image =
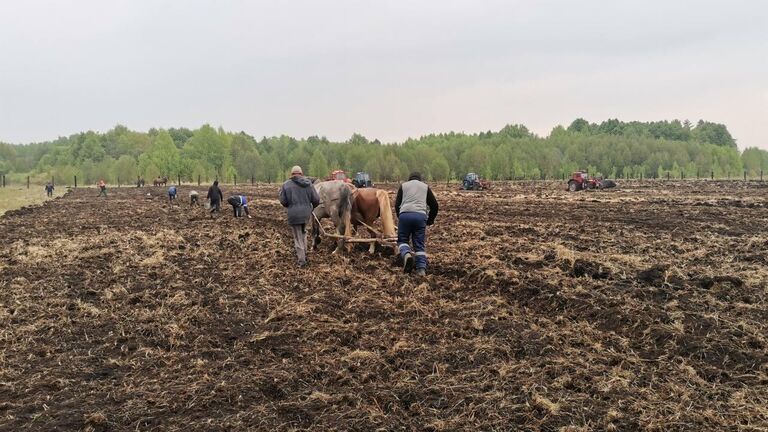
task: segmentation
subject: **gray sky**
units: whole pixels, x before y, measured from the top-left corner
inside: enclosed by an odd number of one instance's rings
[[[206,123],[259,136],[285,134],[301,137],[315,134],[342,141],[355,132],[388,142],[433,132],[498,130],[508,123],[522,123],[541,135],[580,116],[595,123],[612,117],[624,120],[705,119],[726,124],[742,148],[753,145],[768,149],[768,2],[759,0],[637,0],[527,0],[341,1],[141,0],[1,0],[0,5],[0,141],[25,142],[45,140],[89,129],[104,131],[119,123],[140,131],[153,127],[196,126]]]

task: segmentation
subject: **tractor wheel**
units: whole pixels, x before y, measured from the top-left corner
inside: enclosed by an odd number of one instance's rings
[[[580,189],[578,183],[574,181],[570,181],[568,184],[568,190],[571,192],[575,192],[579,190]]]

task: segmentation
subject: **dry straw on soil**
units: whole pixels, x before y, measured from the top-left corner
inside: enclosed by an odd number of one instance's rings
[[[768,426],[768,358],[766,288],[768,281],[768,205],[763,185],[710,182],[672,183],[670,187],[643,181],[608,192],[567,194],[553,183],[504,184],[489,192],[463,193],[436,185],[442,212],[429,232],[430,275],[421,281],[401,274],[386,251],[332,257],[325,242],[307,270],[294,267],[290,237],[272,185],[224,189],[253,195],[255,218],[235,220],[227,211],[213,221],[202,208],[168,207],[160,189],[113,189],[107,200],[96,200],[92,191],[80,190],[39,207],[9,212],[0,222],[0,430],[539,430],[562,431],[613,430],[766,430]],[[158,198],[145,200],[147,190]]]

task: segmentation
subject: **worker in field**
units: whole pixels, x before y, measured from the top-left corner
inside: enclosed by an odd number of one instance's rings
[[[251,218],[248,207],[248,201],[246,195],[233,195],[228,198],[228,203],[233,206],[234,217],[242,217],[244,213],[249,218]]]
[[[168,189],[169,206],[170,205],[174,204],[173,203],[177,198],[177,190],[176,186],[171,185]]]
[[[221,203],[223,200],[223,194],[219,186],[218,180],[215,180],[208,190],[207,198],[210,202],[211,209],[210,213],[212,214],[220,210]]]
[[[426,227],[433,225],[438,213],[438,204],[432,191],[427,184],[423,182],[420,173],[414,172],[409,175],[408,181],[402,184],[398,190],[395,205],[398,216],[398,249],[403,262],[405,272],[410,273],[415,267],[417,276],[425,276],[427,267],[426,238]]]
[[[294,245],[299,266],[303,267],[308,264],[307,257],[307,236],[306,225],[314,208],[318,206],[320,202],[320,197],[309,179],[303,176],[303,172],[300,166],[294,166],[291,171],[291,178],[282,185],[279,192],[279,200],[282,206],[286,208],[288,224],[290,225],[294,241]]]
[[[197,205],[198,205],[198,203],[199,195],[197,191],[193,190],[189,192],[190,203],[190,207]]]
[[[104,180],[102,179],[100,179],[98,183],[98,186],[100,191],[98,197],[102,196],[105,198],[107,197],[106,184]]]
[[[47,182],[45,186],[47,197],[52,197],[54,189],[54,186],[52,182]]]

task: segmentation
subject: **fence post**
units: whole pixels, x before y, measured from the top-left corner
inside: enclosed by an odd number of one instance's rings
[[[51,184],[54,185],[55,185],[55,178],[53,175],[51,178]]]
[[[668,171],[667,174],[667,180],[671,179],[670,178],[670,171]]]
[[[681,180],[684,180],[685,178],[684,171],[681,170]]]
[[[714,172],[712,169],[711,174],[711,180],[714,180]]]
[[[119,175],[117,178],[117,182],[118,188],[121,187],[121,181]]]
[[[74,175],[74,186],[76,189],[77,185],[77,177],[78,176]]]
[[[747,179],[747,173],[745,169],[744,171],[744,175],[743,173],[744,179],[745,182]]]
[[[199,187],[201,183],[201,177],[202,176],[198,175],[197,183]]]
[[[5,188],[6,186],[6,177],[3,173],[2,178],[2,187]]]
[[[177,181],[178,186],[181,186],[180,174],[178,174],[177,177],[178,183]]]
[[[30,176],[27,176],[27,189],[31,188],[30,187]]]
[[[254,183],[254,177],[252,174],[251,179],[251,184],[253,187]]]
[[[236,174],[233,174],[233,179],[235,187],[237,185],[237,181]]]

